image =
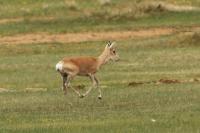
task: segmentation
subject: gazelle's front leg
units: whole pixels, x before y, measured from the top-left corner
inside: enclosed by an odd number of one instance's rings
[[[68,87],[66,88],[70,87],[80,98],[81,94],[71,86],[70,81],[72,78],[73,77],[69,75],[67,78],[66,84],[64,84]]]
[[[92,81],[92,86],[86,91],[87,92],[83,94],[82,97],[83,97],[87,96],[94,87],[98,85],[97,84],[96,82],[93,74],[90,74],[88,75],[91,81]]]
[[[102,99],[101,90],[101,88],[99,86],[99,81],[96,77],[95,75],[94,78],[96,82],[96,87],[98,88],[99,94],[98,98],[101,99]]]

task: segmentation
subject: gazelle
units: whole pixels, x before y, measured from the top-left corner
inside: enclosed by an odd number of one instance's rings
[[[102,52],[100,56],[96,57],[75,57],[67,58],[67,57],[63,59],[56,64],[56,70],[61,74],[63,81],[63,85],[62,83],[64,94],[67,94],[67,88],[70,87],[74,92],[78,94],[78,96],[82,98],[89,94],[90,91],[94,88],[98,88],[99,93],[98,98],[100,99],[102,98],[100,86],[99,88],[99,82],[95,75],[95,74],[101,67],[101,66],[105,64],[110,60],[116,61],[119,60],[119,57],[115,50],[114,43],[110,42],[108,42],[103,52]],[[83,94],[82,95],[70,85],[70,80],[71,80],[76,76],[85,76],[89,77],[92,82],[92,86]]]

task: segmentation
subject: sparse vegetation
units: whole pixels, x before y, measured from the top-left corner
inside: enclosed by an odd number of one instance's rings
[[[183,37],[182,41],[179,43],[184,44],[186,43],[190,45],[200,46],[200,32],[195,32],[190,35]]]
[[[104,6],[108,5],[112,3],[111,0],[99,0],[100,4],[103,6]]]
[[[196,46],[196,47],[200,46],[199,42],[200,40],[200,36],[199,32],[193,32],[189,31],[191,32],[180,33],[176,36],[170,39],[169,38],[168,46],[177,47],[177,46],[180,47],[187,47]]]
[[[74,11],[78,10],[78,6],[76,2],[77,1],[72,0],[72,1],[65,0],[65,2],[68,8],[72,10],[76,10]]]

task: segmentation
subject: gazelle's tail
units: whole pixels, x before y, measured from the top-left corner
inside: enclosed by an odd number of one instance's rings
[[[63,63],[64,62],[60,61],[56,64],[56,71],[62,71],[63,67]]]

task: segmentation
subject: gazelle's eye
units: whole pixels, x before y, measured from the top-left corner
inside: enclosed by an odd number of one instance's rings
[[[116,54],[116,52],[117,51],[113,50],[113,53]]]

